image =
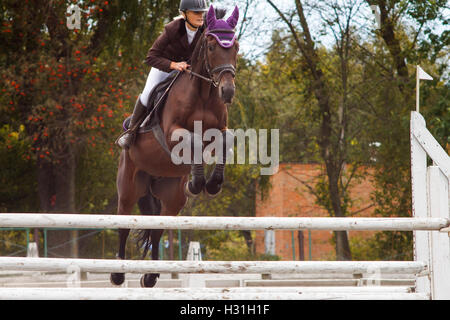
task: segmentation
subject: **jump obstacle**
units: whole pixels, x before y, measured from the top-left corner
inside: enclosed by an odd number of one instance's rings
[[[285,217],[281,218],[267,217],[262,218],[242,217],[184,217],[53,214],[0,214],[0,227],[30,227],[99,228],[223,230],[347,230],[414,231],[414,261],[173,261],[37,258],[0,257],[0,270],[41,271],[64,271],[74,267],[87,272],[166,273],[279,273],[283,274],[332,273],[357,273],[370,272],[403,274],[412,272],[416,277],[414,290],[403,287],[365,287],[251,288],[230,288],[222,289],[200,288],[96,288],[0,288],[0,299],[95,299],[216,300],[256,300],[345,299],[391,300],[396,299],[450,299],[450,223],[449,200],[450,158],[427,129],[423,117],[417,112],[411,112],[411,143],[412,201],[413,218],[305,218]],[[432,159],[433,165],[427,167],[427,155]]]

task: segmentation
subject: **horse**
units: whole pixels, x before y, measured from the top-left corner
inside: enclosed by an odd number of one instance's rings
[[[148,215],[160,215],[177,216],[186,204],[189,197],[198,197],[203,191],[207,196],[214,197],[220,193],[224,179],[225,160],[230,156],[229,144],[234,135],[227,129],[228,121],[228,108],[235,94],[235,74],[239,45],[234,33],[234,29],[238,21],[239,12],[236,6],[232,14],[226,21],[217,16],[212,5],[207,13],[206,26],[192,54],[190,70],[180,73],[167,95],[164,107],[161,112],[159,125],[162,131],[166,149],[151,132],[137,134],[133,145],[128,149],[123,149],[120,155],[116,181],[118,196],[117,215],[130,215],[134,206],[138,204],[141,214]],[[204,143],[200,134],[194,130],[196,120],[202,123],[202,134],[209,129],[218,129],[222,134],[223,151],[218,153],[221,161],[217,161],[210,176],[207,181],[204,172],[204,160],[198,156],[208,144]],[[194,151],[189,163],[175,163],[167,151],[171,151],[178,144],[170,137],[180,129],[187,130],[189,142]],[[158,260],[159,243],[164,230],[142,230],[140,240],[144,247],[143,260],[151,246],[151,259]],[[119,242],[118,259],[125,259],[125,248],[130,229],[119,229]],[[142,287],[154,287],[159,276],[158,272],[142,275],[140,282]],[[111,273],[110,278],[112,284],[121,285],[125,279],[124,273]]]

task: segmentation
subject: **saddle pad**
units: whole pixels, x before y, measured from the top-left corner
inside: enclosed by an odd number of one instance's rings
[[[159,84],[155,86],[155,87],[150,94],[147,106],[150,113],[146,116],[144,120],[141,124],[138,133],[144,133],[152,131],[156,139],[160,144],[168,155],[171,155],[170,151],[165,140],[164,134],[159,124],[160,122],[160,117],[167,98],[167,94],[170,90],[173,84],[178,78],[181,72],[174,70],[168,77],[168,78]],[[124,130],[128,129],[131,118],[131,116],[124,120],[123,124]]]
[[[158,122],[154,125],[146,124],[145,126],[144,124],[139,128],[138,133],[145,133],[150,132],[152,131],[156,139],[160,144],[168,155],[169,155],[170,157],[171,153],[166,143],[164,134]],[[128,130],[129,124],[131,120],[131,115],[124,120],[123,125],[125,131]]]

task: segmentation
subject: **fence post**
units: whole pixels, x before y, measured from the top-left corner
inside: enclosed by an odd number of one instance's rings
[[[431,266],[431,296],[433,300],[438,299],[450,299],[450,234],[446,232],[432,232],[431,243],[431,257],[432,261]],[[443,173],[438,166],[430,166],[428,169],[428,199],[430,216],[438,218],[449,218],[449,183],[448,179]]]
[[[411,171],[412,193],[412,215],[417,218],[428,218],[427,192],[427,154],[413,133],[420,128],[426,126],[424,118],[418,112],[412,111],[411,114],[410,131],[411,151]],[[425,262],[429,269],[431,261],[430,249],[431,241],[429,231],[413,231],[414,245],[414,260]],[[431,295],[431,287],[430,276],[427,275],[416,278],[416,292]]]

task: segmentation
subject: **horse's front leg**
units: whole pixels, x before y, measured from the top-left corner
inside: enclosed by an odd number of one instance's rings
[[[119,229],[119,251],[116,257],[121,260],[125,259],[125,252],[127,239],[130,231],[130,229]],[[125,274],[123,273],[111,273],[110,278],[111,282],[115,285],[122,285],[125,279]]]
[[[202,192],[205,185],[206,181],[204,173],[203,160],[203,144],[202,137],[195,133],[190,132],[189,136],[190,148],[193,152],[191,166],[191,173],[192,177],[191,180],[186,183],[185,188],[185,194],[190,197],[197,197]]]
[[[233,157],[233,150],[234,134],[230,130],[226,129],[227,130],[222,131],[222,146],[221,150],[218,150],[218,159],[214,168],[214,169],[205,185],[205,194],[211,197],[215,197],[221,192],[224,179],[225,166],[227,159]]]

